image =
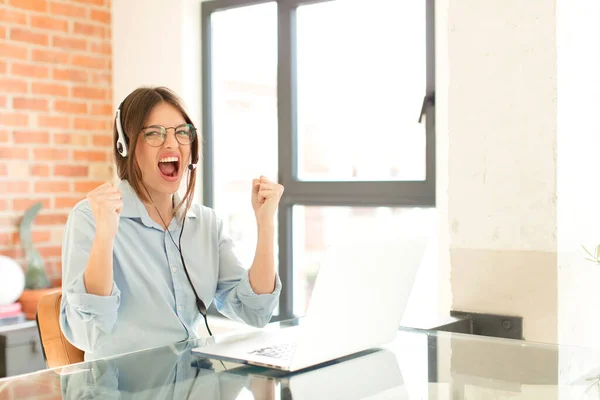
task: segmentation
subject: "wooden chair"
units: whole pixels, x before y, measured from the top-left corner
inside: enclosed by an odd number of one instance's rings
[[[48,368],[55,368],[75,363],[84,361],[84,352],[71,344],[64,336],[61,329],[59,319],[62,293],[60,291],[41,297],[37,308],[36,319],[44,357]]]

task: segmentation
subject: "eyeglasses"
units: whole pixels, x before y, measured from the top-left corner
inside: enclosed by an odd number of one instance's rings
[[[174,130],[175,138],[180,145],[189,145],[196,139],[196,128],[191,124],[182,124],[175,127],[166,127],[159,125],[154,125],[146,127],[142,127],[145,141],[151,146],[156,147],[163,145],[167,137],[167,130],[172,129]]]

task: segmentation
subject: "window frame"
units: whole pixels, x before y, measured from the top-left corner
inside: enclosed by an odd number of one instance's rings
[[[434,0],[426,0],[426,85],[421,114],[414,117],[421,122],[421,117],[425,116],[426,151],[426,179],[422,181],[298,181],[298,134],[297,130],[296,11],[299,6],[336,0],[210,0],[201,3],[202,126],[203,143],[203,205],[214,207],[214,185],[213,168],[214,164],[212,86],[212,46],[211,17],[213,13],[235,8],[277,2],[277,39],[278,46],[277,89],[278,113],[278,180],[285,188],[278,212],[279,275],[283,284],[279,305],[279,313],[273,320],[283,320],[295,317],[293,313],[293,240],[292,211],[294,205],[381,207],[436,207],[435,96],[435,37]],[[369,7],[369,1],[364,0],[365,8]]]

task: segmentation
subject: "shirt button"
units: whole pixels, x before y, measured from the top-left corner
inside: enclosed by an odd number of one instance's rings
[[[184,308],[180,305],[178,307],[177,305],[177,310],[180,311]]]
[[[173,267],[172,270],[173,273],[177,272],[177,268],[175,267]]]

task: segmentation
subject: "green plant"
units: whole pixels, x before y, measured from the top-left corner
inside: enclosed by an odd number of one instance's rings
[[[37,289],[42,289],[50,287],[51,285],[45,270],[44,260],[34,246],[31,231],[33,222],[37,214],[42,207],[42,203],[38,202],[27,209],[20,223],[20,237],[21,243],[25,250],[27,267],[25,278],[25,288],[30,290]]]
[[[584,250],[589,257],[586,257],[585,260],[598,264],[600,264],[600,245],[596,246],[595,252],[596,254],[594,255],[587,249],[582,245],[583,250]]]
[[[594,377],[589,377],[585,379],[588,382],[592,382],[587,388],[585,392],[587,394],[592,388],[596,387],[596,388],[600,393],[600,376],[592,376]]]

